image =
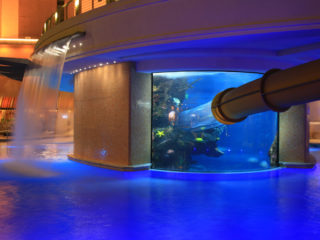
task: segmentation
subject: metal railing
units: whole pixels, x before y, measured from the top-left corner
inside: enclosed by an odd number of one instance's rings
[[[76,16],[80,14],[106,5],[115,2],[122,1],[120,0],[70,0],[63,5],[57,8],[57,11],[50,16],[46,21],[44,24],[43,28],[42,33],[43,34],[50,29],[60,23],[66,20]]]

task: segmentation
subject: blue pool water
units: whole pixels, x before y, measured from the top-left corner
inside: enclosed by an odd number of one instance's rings
[[[8,149],[5,144],[0,146],[1,157],[0,164],[0,240],[52,239],[57,240],[87,240],[106,239],[110,240],[135,239],[172,240],[205,239],[243,239],[247,240],[266,239],[320,239],[320,168],[308,169],[279,169],[254,173],[216,174],[181,173],[153,171],[131,172],[119,172],[85,165],[67,160],[65,155],[72,150],[72,144],[51,144],[34,147],[34,153],[40,161],[39,167],[55,172],[56,176],[44,178],[23,176],[23,172],[8,170],[6,156]],[[319,159],[320,153],[319,149],[314,149],[311,153]]]

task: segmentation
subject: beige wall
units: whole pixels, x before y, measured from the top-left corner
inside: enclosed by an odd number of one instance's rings
[[[8,38],[26,38],[24,37],[38,38],[40,37],[43,25],[46,19],[56,11],[57,4],[57,0],[0,0],[0,27],[1,37]]]
[[[143,164],[150,161],[150,156],[151,106],[151,78],[142,78],[140,74],[135,74],[129,63],[121,63],[98,68],[77,74],[75,77],[75,111],[74,144],[74,152],[73,157],[79,160],[100,164],[111,167],[125,168],[139,164]],[[144,83],[147,83],[148,87],[144,87]],[[136,91],[131,90],[132,85]],[[129,121],[133,118],[133,122]],[[143,94],[147,91],[148,94]]]
[[[0,0],[0,38],[24,38],[28,37],[33,38],[40,38],[42,30],[43,25],[45,21],[56,9],[57,1],[55,0]],[[0,57],[19,58],[29,58],[34,50],[34,43],[30,44],[14,43],[0,43]]]
[[[10,38],[14,38],[18,37],[19,33],[18,16],[19,18],[19,0],[1,0],[1,37]]]
[[[2,33],[1,35],[2,31],[2,0],[0,0],[0,36],[2,36]]]
[[[19,81],[13,80],[9,78],[5,77],[7,76],[0,75],[0,96],[12,97],[16,97],[18,96],[21,84],[21,82]]]
[[[19,0],[19,17],[18,21],[19,25],[19,38],[29,37],[34,38],[39,38],[45,21],[49,17],[56,11],[57,5],[57,0]]]
[[[320,143],[320,101],[316,101],[308,104],[309,106],[309,113],[308,117],[309,123],[309,135],[311,140],[309,141],[312,143]]]
[[[0,44],[0,57],[15,58],[24,58],[28,59],[32,54],[34,50],[34,45],[15,44]]]
[[[309,121],[311,121],[320,122],[320,101],[316,101],[309,103]]]

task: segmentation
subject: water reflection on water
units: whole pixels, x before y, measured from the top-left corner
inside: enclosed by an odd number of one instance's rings
[[[3,236],[9,237],[7,236],[14,236],[15,228],[13,224],[9,224],[9,220],[14,213],[16,201],[17,200],[19,196],[17,194],[17,187],[13,185],[8,182],[1,182],[0,185],[0,230],[2,238],[0,239],[7,239]]]
[[[15,145],[15,142],[3,143],[0,145],[1,151],[0,159],[7,160],[2,164],[2,168],[6,173],[11,174],[21,175],[31,177],[51,177],[61,174],[55,170],[53,165],[56,163],[63,162],[67,161],[67,156],[72,150],[73,145],[71,142],[72,138],[65,137],[63,138],[54,138],[38,140],[35,140],[27,142],[23,145]]]
[[[28,177],[12,174],[4,169],[3,165],[7,160],[0,160],[0,240],[49,239],[162,239],[241,239],[317,239],[320,234],[320,168],[308,169],[285,169],[249,174],[215,175],[168,173],[152,171],[134,172],[120,172],[88,166],[67,160],[65,154],[72,150],[72,143],[59,144],[48,143],[34,150],[38,157],[44,160],[43,164],[48,165],[61,174],[48,178]],[[311,153],[319,159],[320,152],[316,150]],[[6,153],[0,157],[7,157]]]
[[[73,137],[62,137],[60,138],[56,138],[44,139],[25,143],[23,146],[18,146],[14,145],[14,142],[0,142],[0,160],[9,159],[10,157],[11,161],[14,156],[16,151],[23,151],[25,155],[32,159],[36,161],[47,162],[62,162],[67,161],[67,154],[71,153],[73,148],[73,143],[72,145]]]

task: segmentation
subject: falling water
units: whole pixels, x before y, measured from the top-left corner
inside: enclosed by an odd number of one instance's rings
[[[59,87],[65,58],[70,43],[70,39],[64,39],[49,45],[48,47],[32,56],[33,65],[25,73],[18,99],[14,137],[11,147],[13,160],[7,164],[7,168],[28,175],[52,175],[46,170],[40,169],[34,165],[35,161],[35,153],[40,145],[39,142],[55,136],[56,129],[57,103],[59,91]]]

